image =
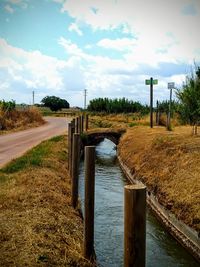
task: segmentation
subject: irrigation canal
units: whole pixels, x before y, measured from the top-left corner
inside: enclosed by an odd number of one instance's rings
[[[123,223],[124,187],[127,183],[126,179],[123,174],[117,161],[115,146],[111,141],[106,139],[96,147],[96,152],[97,156],[96,163],[95,192],[95,250],[97,258],[98,266],[105,267],[118,267],[123,266]],[[166,231],[148,208],[147,211],[146,260],[146,267],[198,267],[199,265],[191,255],[169,234]],[[84,191],[84,163],[81,161],[80,168],[79,188],[82,205],[82,210],[84,209],[83,205]]]

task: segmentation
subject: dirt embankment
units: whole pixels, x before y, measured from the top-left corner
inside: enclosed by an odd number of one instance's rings
[[[122,138],[118,147],[118,152],[122,160],[129,168],[134,175],[147,185],[150,190],[155,194],[161,204],[177,216],[176,217],[200,233],[200,163],[200,136],[195,137],[191,135],[191,127],[177,127],[173,132],[169,132],[162,128],[156,128],[151,129],[147,127],[140,127],[129,128]]]
[[[67,167],[67,140],[66,136],[58,136],[37,146],[22,157],[15,160],[5,167],[0,170],[0,266],[8,267],[21,266],[77,266],[86,267],[93,265],[82,257],[83,237],[83,223],[79,211],[72,208],[71,203],[71,190],[70,179]]]

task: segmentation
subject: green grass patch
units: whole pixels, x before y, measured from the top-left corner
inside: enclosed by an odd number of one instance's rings
[[[138,123],[136,122],[131,122],[130,124],[129,122],[129,127],[133,127],[138,125]]]
[[[35,167],[42,166],[43,164],[44,158],[50,153],[51,147],[53,144],[53,143],[61,141],[64,137],[60,136],[57,136],[47,141],[42,142],[42,143],[26,153],[25,155],[10,162],[10,163],[0,170],[1,173],[8,174],[14,173],[22,170],[29,167]]]
[[[59,142],[64,140],[64,136],[56,136],[52,138],[48,141],[51,142]]]

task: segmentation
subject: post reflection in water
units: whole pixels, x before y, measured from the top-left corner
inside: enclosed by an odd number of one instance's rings
[[[124,186],[128,183],[121,170],[117,160],[115,145],[109,140],[106,139],[96,147],[97,159],[96,157],[95,192],[95,250],[97,258],[98,266],[107,267],[118,267],[123,266],[123,244],[124,220],[123,216],[124,198]],[[199,265],[189,253],[172,237],[168,234],[149,209],[147,209],[147,228],[146,243],[147,247],[146,264],[147,267],[198,267]],[[81,161],[80,168],[80,178],[79,185],[82,210],[84,210],[83,204],[84,192],[84,163]]]

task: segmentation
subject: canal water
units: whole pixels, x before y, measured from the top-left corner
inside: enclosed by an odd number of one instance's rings
[[[95,183],[95,250],[97,258],[98,266],[105,267],[118,267],[123,266],[123,227],[124,221],[123,217],[124,195],[124,186],[128,183],[122,172],[117,160],[115,145],[109,140],[106,139],[96,147],[96,152],[97,156],[96,160]],[[146,260],[146,267],[199,267],[199,265],[189,253],[170,235],[166,231],[148,208],[147,213]],[[83,202],[84,198],[84,163],[81,161],[80,168],[79,186],[82,210],[84,210]]]

